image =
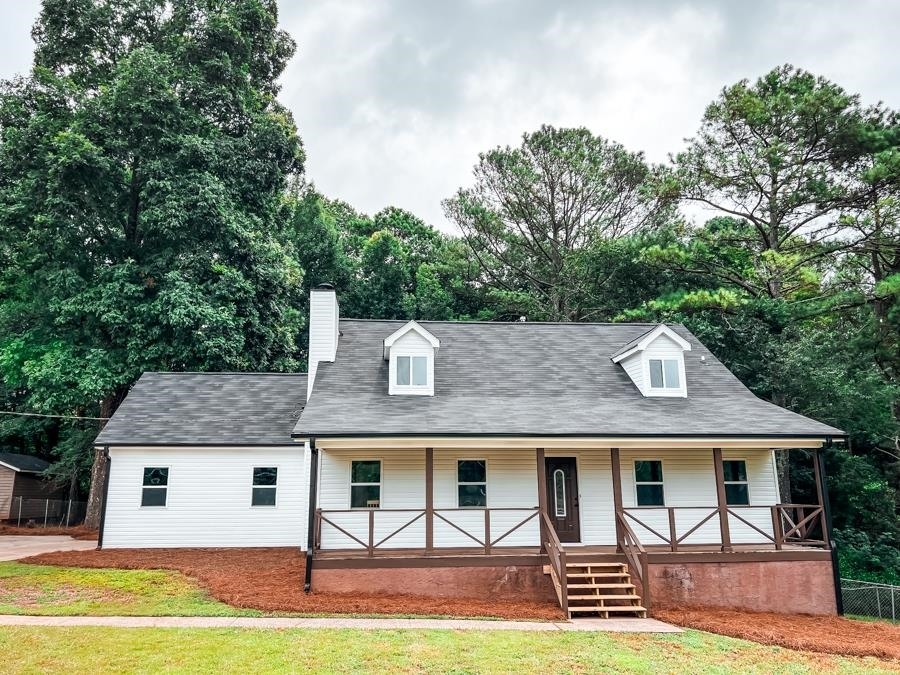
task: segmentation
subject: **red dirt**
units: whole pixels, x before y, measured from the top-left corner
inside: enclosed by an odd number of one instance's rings
[[[79,540],[98,540],[98,531],[82,527],[17,527],[13,525],[0,525],[0,535],[39,536],[69,536]]]
[[[775,645],[797,650],[809,651],[848,656],[873,656],[878,658],[900,660],[900,627],[886,622],[870,622],[853,620],[835,616],[818,616],[747,612],[701,608],[682,608],[678,609],[662,609],[652,612],[655,618],[677,625],[770,645]]]
[[[492,617],[508,619],[562,620],[561,610],[553,603],[496,601],[488,599],[431,598],[401,595],[317,593],[303,593],[305,558],[297,549],[273,548],[238,549],[117,549],[55,552],[43,554],[18,561],[24,563],[93,568],[146,569],[166,569],[179,571],[195,579],[216,599],[233,606],[272,612],[288,612],[334,614],[433,615],[464,617]]]

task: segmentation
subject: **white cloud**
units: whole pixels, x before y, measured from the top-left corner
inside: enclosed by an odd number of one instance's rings
[[[753,3],[725,3],[714,0],[620,0],[547,3],[540,0],[476,0],[436,3],[413,0],[282,0],[281,25],[297,39],[299,50],[283,77],[282,100],[294,113],[308,152],[307,173],[322,191],[371,213],[391,204],[406,208],[434,224],[449,229],[439,202],[469,182],[478,153],[498,145],[517,144],[521,134],[546,123],[562,126],[583,126],[646,154],[651,161],[662,161],[696,131],[704,108],[724,86],[746,77],[753,78],[786,61],[830,78],[870,103],[880,100],[900,108],[900,73],[895,28],[900,22],[900,3],[866,0],[852,3],[822,0],[757,0]],[[0,32],[0,78],[28,68],[32,46],[28,32],[38,10],[37,0],[6,0]]]

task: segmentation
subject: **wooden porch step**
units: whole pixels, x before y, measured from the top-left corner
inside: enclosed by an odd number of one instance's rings
[[[567,562],[566,566],[567,568],[576,567],[588,567],[597,568],[610,567],[621,568],[625,567],[625,563],[615,562]]]
[[[591,583],[582,583],[578,584],[567,584],[567,588],[572,589],[601,589],[611,587],[607,584]],[[627,590],[632,590],[636,587],[632,584],[623,584],[621,585],[613,585],[613,587],[619,588],[623,588]]]
[[[566,576],[569,578],[616,578],[629,577],[630,575],[626,572],[607,572],[595,573],[591,572],[579,573],[566,572]]]
[[[641,613],[646,614],[646,609],[638,605],[633,606],[607,606],[603,607],[593,606],[583,606],[569,607],[569,613]]]
[[[587,594],[589,595],[569,595],[567,600],[571,601],[575,600],[582,601],[610,601],[614,600],[618,601],[622,600],[626,600],[630,602],[641,600],[638,596],[634,595],[618,594],[594,595]]]

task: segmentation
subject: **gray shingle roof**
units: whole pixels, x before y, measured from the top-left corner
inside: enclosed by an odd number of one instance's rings
[[[844,432],[758,399],[683,326],[671,325],[673,330],[692,344],[692,351],[684,352],[688,398],[645,398],[610,356],[654,327],[647,324],[577,324],[420,322],[442,343],[435,360],[435,396],[388,396],[388,364],[382,359],[382,340],[403,325],[403,321],[341,320],[341,334],[335,363],[320,363],[312,395],[295,428],[295,436],[473,435],[582,436],[841,436]]]
[[[292,443],[291,433],[305,402],[307,387],[307,374],[207,373],[161,373],[149,372],[143,374],[95,441],[95,445],[275,445]]]
[[[0,463],[13,467],[17,471],[28,473],[39,473],[44,471],[49,467],[49,463],[41,459],[32,456],[13,453],[0,453]]]

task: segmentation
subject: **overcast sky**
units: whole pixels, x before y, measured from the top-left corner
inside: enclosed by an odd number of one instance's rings
[[[900,109],[900,1],[894,0],[759,0],[631,1],[467,0],[282,0],[280,21],[300,47],[283,78],[282,101],[293,111],[307,150],[307,173],[321,191],[370,214],[392,204],[409,210],[435,225],[449,230],[439,202],[470,181],[477,154],[498,145],[516,144],[522,133],[545,123],[561,126],[584,126],[661,162],[696,131],[704,108],[726,84],[758,76],[785,61],[827,77],[871,103],[879,101]],[[0,79],[28,70],[31,58],[30,28],[40,10],[38,0],[0,0]]]

